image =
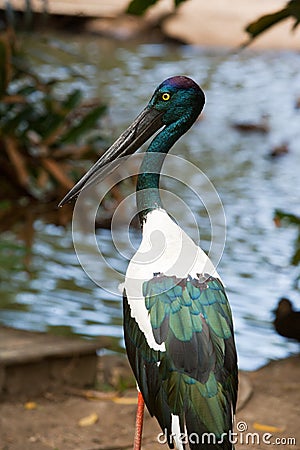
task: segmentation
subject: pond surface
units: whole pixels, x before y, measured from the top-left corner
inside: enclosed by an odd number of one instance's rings
[[[298,350],[298,345],[277,335],[272,326],[273,310],[281,296],[289,296],[298,308],[300,304],[299,290],[295,282],[299,270],[290,264],[296,232],[293,228],[276,228],[273,221],[274,209],[279,208],[299,215],[300,184],[299,179],[300,157],[300,110],[295,110],[295,103],[300,94],[300,54],[289,52],[270,52],[256,53],[249,51],[235,54],[218,50],[151,44],[119,44],[101,39],[64,37],[64,44],[71,53],[58,64],[56,53],[49,53],[49,63],[40,64],[39,72],[46,76],[53,72],[64,77],[64,64],[73,65],[76,71],[83,74],[86,78],[72,81],[72,86],[79,85],[89,97],[100,96],[109,106],[109,117],[103,125],[107,131],[108,141],[112,142],[140,111],[148,100],[157,84],[167,77],[184,73],[199,82],[205,91],[207,100],[203,117],[172,149],[172,154],[184,157],[202,170],[214,185],[224,206],[226,221],[226,244],[218,269],[226,285],[234,316],[240,368],[251,370],[261,366],[271,359],[284,357]],[[116,337],[122,347],[122,316],[121,299],[116,293],[116,281],[110,279],[110,273],[105,263],[94,268],[105,281],[106,290],[96,285],[81,268],[73,248],[71,228],[63,229],[37,221],[29,271],[23,265],[24,249],[12,232],[3,234],[0,241],[2,256],[0,306],[0,323],[17,328],[78,334],[90,337],[104,335]],[[162,185],[177,194],[192,210],[201,231],[201,246],[208,251],[210,240],[210,222],[204,207],[190,189],[167,178]],[[125,273],[127,262],[135,249],[129,249],[122,257],[113,244],[111,231],[102,229],[97,231],[98,242],[108,262],[121,273]],[[236,122],[260,122],[266,115],[270,128],[269,133],[242,133],[231,126]],[[177,219],[186,232],[197,240],[197,235],[189,215],[182,213]],[[289,153],[279,158],[268,157],[272,148],[283,143],[288,145]],[[44,43],[28,39],[28,45],[39,51],[45,51]],[[191,179],[192,187],[205,190],[202,177]],[[128,235],[120,229],[118,239],[122,248],[126,248]],[[140,237],[138,231],[131,230],[131,245],[136,248]],[[71,88],[71,84],[63,84],[62,93]]]

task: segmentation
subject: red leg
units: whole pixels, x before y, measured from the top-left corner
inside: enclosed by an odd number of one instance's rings
[[[135,432],[134,441],[134,445],[133,450],[141,450],[142,432],[143,427],[144,409],[144,400],[141,393],[142,392],[138,392],[138,402],[136,416]]]

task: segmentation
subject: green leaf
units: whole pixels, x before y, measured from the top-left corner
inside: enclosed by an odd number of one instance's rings
[[[262,16],[257,21],[253,22],[246,27],[245,31],[251,35],[251,39],[253,39],[264,32],[277,23],[289,17],[289,14],[286,9],[284,9],[275,13]]]
[[[132,0],[129,5],[126,12],[129,14],[136,15],[140,16],[144,14],[147,9],[157,3],[160,0]]]
[[[64,109],[68,112],[74,109],[80,102],[82,98],[82,92],[78,89],[74,90],[76,91],[71,92],[69,96],[65,99],[62,105],[63,109]]]
[[[26,97],[31,95],[31,94],[36,92],[36,87],[34,85],[30,84],[26,84],[26,85],[21,86],[21,88],[16,91],[16,94],[19,95],[24,96]]]
[[[129,14],[137,15],[141,16],[145,13],[147,9],[156,4],[160,0],[132,0],[129,5],[126,12]],[[174,0],[174,5],[176,9],[181,3],[182,3],[186,1],[187,0]]]
[[[268,14],[261,17],[257,20],[249,24],[245,29],[246,32],[250,34],[250,40],[252,40],[270,28],[283,20],[287,18],[292,17],[296,19],[292,29],[295,29],[300,22],[300,0],[292,0],[287,3],[286,7],[274,13]]]
[[[63,114],[51,114],[51,111],[48,111],[48,113],[46,117],[40,116],[38,119],[38,124],[37,128],[38,132],[42,135],[43,141],[49,140],[56,132],[59,128],[59,127],[63,125],[65,121],[65,118]]]
[[[288,224],[296,225],[300,227],[300,217],[295,215],[291,213],[288,213],[284,211],[278,209],[276,210],[275,211],[274,216],[275,220],[283,221]]]
[[[299,25],[300,21],[300,1],[298,0],[291,0],[288,5],[288,9],[290,13],[290,15],[294,17],[296,19],[294,25],[293,24],[293,29],[294,29]]]
[[[106,109],[106,106],[100,105],[91,111],[76,125],[67,131],[61,138],[61,143],[66,144],[72,143],[76,142],[79,137],[85,132],[89,130],[96,125],[98,119],[102,116]]]

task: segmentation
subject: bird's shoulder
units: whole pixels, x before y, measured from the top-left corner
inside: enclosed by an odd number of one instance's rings
[[[191,394],[203,402],[210,401],[215,402],[213,408],[219,409],[221,403],[226,400],[235,411],[237,387],[237,358],[233,332],[232,314],[223,284],[220,280],[208,274],[198,274],[194,277],[179,278],[158,273],[143,284],[143,293],[154,337],[157,343],[164,343],[166,350],[165,354],[161,357],[160,372],[162,379],[168,379],[168,391],[173,392],[173,384],[183,393],[186,389],[190,389]]]
[[[171,331],[177,339],[184,342],[191,340],[193,332],[200,332],[205,331],[206,325],[217,336],[221,338],[226,339],[232,336],[232,317],[229,304],[223,284],[219,279],[207,274],[197,273],[195,277],[190,276],[183,278],[179,278],[175,276],[169,276],[159,272],[153,274],[153,277],[143,283],[143,295],[145,300],[145,304],[149,314],[152,327],[155,333],[162,327],[161,333],[165,334],[167,329]],[[158,341],[166,339],[166,336],[157,336]],[[168,327],[162,325],[166,318],[168,318]]]

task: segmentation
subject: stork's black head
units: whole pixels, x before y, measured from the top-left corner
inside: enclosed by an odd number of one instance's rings
[[[167,79],[158,86],[153,95],[148,105],[149,108],[153,108],[162,113],[162,122],[166,125],[175,122],[179,119],[185,119],[193,123],[202,111],[205,103],[205,95],[201,88],[191,79],[185,76],[176,76]]]
[[[60,206],[79,194],[82,190],[96,182],[100,182],[107,172],[108,165],[119,158],[133,153],[155,133],[164,126],[172,126],[182,135],[194,122],[202,110],[205,102],[205,97],[203,91],[194,81],[187,77],[183,76],[176,76],[167,79],[158,86],[147,106],[127,129],[121,135],[115,142],[99,159],[94,165],[71,190],[60,203]]]

